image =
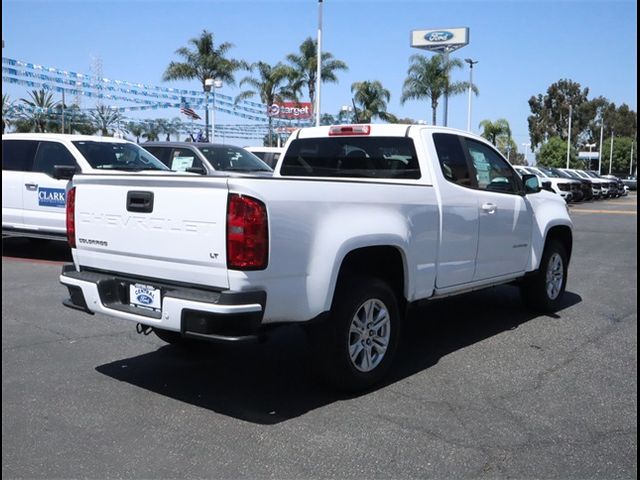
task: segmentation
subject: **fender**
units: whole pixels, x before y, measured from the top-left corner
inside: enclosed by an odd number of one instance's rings
[[[569,227],[573,231],[573,224],[569,215],[567,205],[558,195],[544,191],[534,194],[526,196],[532,205],[534,214],[530,255],[526,270],[527,272],[536,271],[539,267],[548,233],[553,228],[559,226]]]

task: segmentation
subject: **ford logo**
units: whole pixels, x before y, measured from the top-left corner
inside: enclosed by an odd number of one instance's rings
[[[427,33],[424,37],[426,41],[433,42],[444,42],[449,40],[453,38],[454,34],[448,31],[435,31]]]
[[[151,297],[145,294],[138,294],[137,297],[138,302],[143,304],[148,305],[152,304],[153,300]]]

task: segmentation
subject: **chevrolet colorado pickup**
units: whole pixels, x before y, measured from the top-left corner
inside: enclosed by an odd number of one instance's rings
[[[432,126],[375,124],[304,128],[292,134],[271,177],[231,173],[210,176],[164,175],[75,175],[67,193],[67,230],[74,263],[64,266],[60,280],[70,291],[65,306],[135,322],[139,332],[154,332],[162,339],[174,344],[205,340],[236,342],[260,338],[267,330],[283,323],[301,322],[306,328],[320,373],[336,387],[354,390],[367,388],[384,378],[396,353],[403,316],[409,307],[420,302],[506,283],[519,282],[526,304],[542,311],[558,309],[565,288],[572,248],[572,223],[562,197],[541,190],[536,175],[519,176],[490,142],[467,132]]]

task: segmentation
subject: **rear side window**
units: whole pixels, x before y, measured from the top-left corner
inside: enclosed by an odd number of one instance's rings
[[[202,163],[200,160],[192,150],[185,148],[175,148],[172,153],[170,160],[169,167],[171,170],[183,172],[190,168],[202,168]]]
[[[33,140],[2,140],[2,169],[12,171],[31,171],[33,166],[34,157],[38,146],[38,142]]]
[[[39,144],[36,154],[33,167],[33,171],[43,173],[53,177],[54,170],[54,166],[76,166],[76,163],[72,155],[62,143],[44,141]]]
[[[460,140],[459,136],[451,134],[434,133],[433,138],[442,172],[446,179],[451,182],[462,186],[469,187],[475,186],[475,182],[472,181],[472,177],[468,162]]]
[[[168,167],[170,166],[170,159],[171,149],[170,147],[150,146],[144,146],[142,147],[158,159],[165,165]]]
[[[421,175],[413,140],[405,137],[331,137],[327,138],[295,139],[286,151],[280,174],[286,176],[338,177],[394,179],[398,178],[411,179],[419,179]]]

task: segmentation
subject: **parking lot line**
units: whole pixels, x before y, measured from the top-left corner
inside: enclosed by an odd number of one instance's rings
[[[18,262],[31,263],[35,263],[55,265],[63,265],[68,262],[66,262],[47,260],[28,258],[13,257],[7,256],[2,256],[2,261],[8,260]]]

